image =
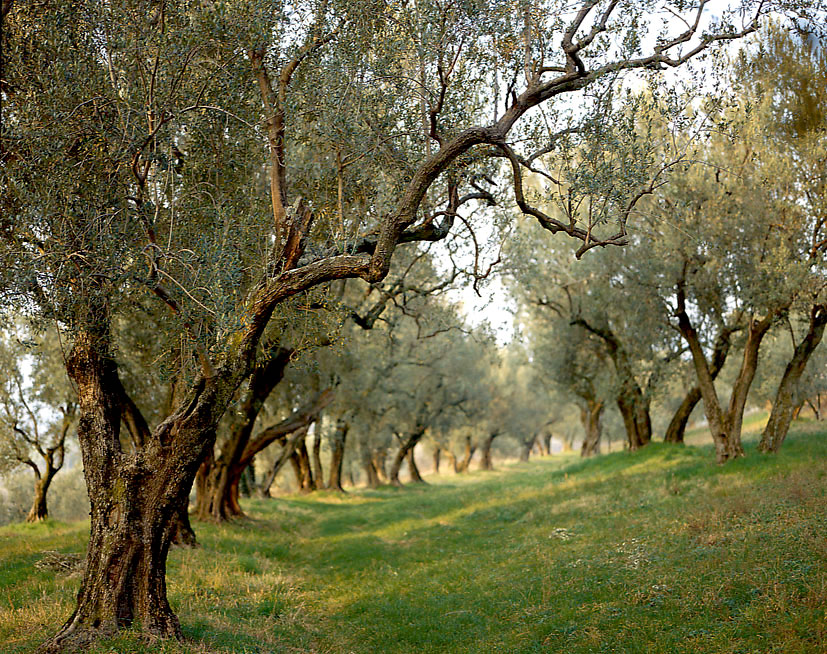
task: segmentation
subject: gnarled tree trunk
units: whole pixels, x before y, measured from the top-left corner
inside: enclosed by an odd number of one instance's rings
[[[529,437],[524,437],[520,442],[521,447],[520,449],[519,462],[528,462],[529,460],[531,452],[538,434],[534,434]]]
[[[199,378],[185,402],[132,451],[124,451],[119,436],[123,405],[116,389],[122,388],[109,349],[108,325],[99,317],[106,314],[105,308],[98,308],[90,330],[79,330],[67,361],[67,371],[78,389],[79,407],[78,433],[91,508],[91,528],[85,571],[75,611],[56,636],[39,650],[44,653],[84,648],[93,641],[138,621],[145,632],[166,637],[181,638],[180,625],[167,600],[165,579],[167,554],[173,538],[176,521],[186,503],[197,469],[212,444],[211,439],[222,406],[226,406],[241,376],[228,373],[226,377]]]
[[[380,483],[390,483],[390,478],[387,469],[387,449],[384,447],[378,447],[372,451],[372,459],[374,467]]]
[[[649,401],[636,379],[629,356],[617,337],[610,329],[594,327],[583,319],[577,319],[572,323],[580,325],[602,339],[606,345],[609,355],[613,362],[620,385],[617,397],[617,404],[624,422],[629,450],[635,450],[648,444],[651,440],[651,423]]]
[[[34,490],[32,506],[26,517],[26,522],[32,523],[44,520],[48,517],[47,498],[47,493],[51,479],[44,475],[35,480]]]
[[[633,451],[648,444],[651,440],[651,422],[649,410],[649,404],[636,382],[630,382],[626,381],[622,383],[620,392],[617,398],[617,404],[623,420],[627,438],[627,444],[630,450]]]
[[[380,483],[379,477],[370,451],[366,447],[362,456],[362,464],[366,474],[367,485],[371,488],[377,488]]]
[[[280,422],[265,429],[248,439],[243,451],[234,464],[226,470],[227,488],[224,498],[240,516],[241,510],[238,500],[238,489],[241,476],[257,454],[274,442],[281,441],[286,443],[264,486],[266,490],[265,495],[269,494],[269,489],[281,468],[286,462],[286,458],[292,455],[297,447],[304,446],[304,441],[307,431],[325,407],[329,404],[333,397],[333,388],[328,388],[315,395],[302,407]],[[312,490],[312,484],[305,481],[303,490]],[[310,465],[308,456],[308,470]]]
[[[316,483],[313,474],[310,457],[306,445],[305,438],[301,438],[298,443],[295,452],[296,459],[298,463],[299,477],[298,481],[300,491],[307,493],[316,490]]]
[[[780,448],[788,432],[796,407],[795,396],[796,388],[811,355],[821,341],[827,324],[827,305],[816,305],[811,309],[808,332],[799,344],[795,347],[793,356],[787,366],[778,387],[770,416],[759,444],[759,451],[766,453],[776,453]]]

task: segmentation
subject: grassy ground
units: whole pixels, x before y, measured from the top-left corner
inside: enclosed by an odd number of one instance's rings
[[[588,461],[558,457],[460,477],[434,478],[424,486],[248,502],[249,520],[226,526],[196,525],[202,545],[198,550],[175,550],[170,557],[169,595],[182,621],[187,643],[143,643],[128,634],[95,650],[101,652],[307,652],[344,653],[631,652],[697,653],[824,652],[827,641],[827,431],[815,425],[797,426],[778,457],[760,457],[751,446],[746,459],[716,468],[710,448],[651,446],[637,453],[616,453]],[[0,652],[28,652],[55,630],[70,613],[79,578],[33,568],[43,551],[82,552],[87,524],[51,524],[0,528]]]

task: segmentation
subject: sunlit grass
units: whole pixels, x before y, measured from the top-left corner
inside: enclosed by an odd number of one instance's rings
[[[356,491],[343,497],[329,493],[246,503],[251,518],[227,526],[195,525],[202,545],[196,550],[174,550],[169,561],[169,593],[188,640],[184,643],[144,643],[129,633],[99,647],[98,652],[240,653],[291,652],[349,653],[480,652],[821,652],[827,633],[827,430],[814,424],[797,427],[778,457],[760,457],[748,439],[749,457],[722,467],[714,466],[711,448],[653,445],[633,454],[621,452],[585,461],[568,456],[512,465],[492,473],[430,478],[427,486]],[[42,551],[82,552],[87,524],[49,524],[0,528],[0,651],[28,652],[58,628],[71,611],[78,579],[33,568]]]

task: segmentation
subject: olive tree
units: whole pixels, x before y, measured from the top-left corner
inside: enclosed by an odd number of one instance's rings
[[[483,177],[506,159],[519,208],[553,232],[581,240],[581,250],[625,243],[630,209],[650,181],[629,177],[590,212],[574,212],[563,222],[533,207],[522,192],[522,174],[536,151],[577,142],[576,126],[623,73],[680,67],[717,45],[749,34],[774,3],[749,0],[712,7],[716,3],[654,2],[540,0],[522,3],[518,12],[500,2],[423,3],[328,0],[224,2],[29,2],[3,2],[2,243],[2,305],[60,324],[66,345],[66,370],[78,390],[79,437],[91,506],[91,534],[76,609],[43,652],[75,648],[134,623],[150,634],[180,638],[180,625],[166,598],[166,559],[174,528],[200,463],[214,442],[216,426],[241,385],[253,373],[260,351],[276,341],[284,304],[337,279],[382,280],[399,244],[444,238],[464,211],[490,192]],[[160,338],[175,344],[180,379],[172,406],[151,425],[131,400],[120,376],[118,340],[152,300],[168,312]],[[575,204],[612,187],[574,178],[565,190]],[[121,423],[132,427],[130,446],[121,442]]]
[[[68,440],[76,423],[76,398],[62,367],[58,349],[52,334],[42,334],[35,340],[16,330],[9,330],[0,335],[0,367],[3,377],[0,387],[0,472],[7,473],[20,466],[28,466],[34,475],[32,505],[26,517],[26,522],[38,522],[48,518],[48,493],[55,476],[63,468]]]

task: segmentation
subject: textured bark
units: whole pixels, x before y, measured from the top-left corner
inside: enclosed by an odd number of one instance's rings
[[[498,437],[499,432],[495,431],[488,434],[488,435],[483,441],[481,448],[481,455],[480,470],[493,470],[493,467],[491,455],[491,450],[494,440]]]
[[[182,547],[193,548],[198,546],[197,537],[191,525],[189,516],[188,505],[188,499],[178,510],[172,522],[172,544]]]
[[[271,469],[260,488],[259,494],[263,497],[269,497],[271,487],[282,468],[289,462],[295,469],[298,487],[302,488],[302,475],[299,462],[296,453],[296,449],[305,438],[309,425],[302,425],[290,433],[289,437],[285,434],[280,434],[270,439],[277,426],[266,429],[268,443],[278,441],[282,443],[282,448]],[[278,424],[283,426],[289,423],[289,419]]]
[[[331,439],[331,455],[329,471],[329,479],[327,487],[332,490],[344,492],[342,484],[342,471],[344,458],[346,439],[351,425],[347,421],[340,419],[337,423],[336,429]]]
[[[749,391],[757,370],[759,348],[762,341],[769,329],[776,314],[772,313],[760,320],[751,319],[747,331],[747,338],[744,348],[742,363],[731,394],[726,418],[728,427],[730,432],[731,448],[735,451],[737,456],[744,456],[743,447],[741,443],[741,437],[743,418]]]
[[[602,432],[601,420],[604,407],[604,402],[593,399],[588,401],[585,407],[581,407],[581,423],[583,424],[585,435],[581,448],[581,457],[589,457],[598,454]]]
[[[816,305],[811,309],[808,331],[802,340],[794,349],[794,353],[786,368],[778,387],[770,416],[759,444],[759,451],[766,453],[774,453],[778,452],[788,432],[797,404],[795,397],[796,389],[810,357],[822,339],[827,321],[827,305]]]
[[[682,287],[679,287],[679,303],[678,322],[680,331],[690,348],[701,394],[704,402],[704,410],[712,437],[715,445],[717,463],[723,463],[733,458],[744,455],[739,441],[731,433],[726,422],[726,418],[722,411],[712,375],[696,331],[690,320],[683,306],[682,293]]]
[[[44,653],[86,648],[94,640],[137,622],[144,632],[164,637],[181,638],[180,623],[168,604],[165,581],[166,559],[180,511],[184,507],[197,470],[210,445],[214,428],[220,414],[215,407],[226,406],[235,389],[231,374],[220,384],[217,379],[199,379],[182,405],[152,432],[141,448],[122,449],[119,431],[122,417],[122,399],[114,389],[120,388],[116,365],[109,355],[108,325],[98,317],[106,314],[105,308],[98,308],[93,328],[79,331],[67,360],[67,371],[78,389],[79,411],[78,433],[91,508],[91,532],[87,552],[86,568],[74,612],[57,635],[39,650]]]
[[[244,469],[240,478],[238,494],[246,498],[252,497],[254,491],[257,485],[255,474],[255,464],[254,460]]]
[[[47,493],[51,480],[46,475],[36,480],[34,490],[32,506],[26,518],[26,522],[32,523],[44,520],[48,517],[47,498]]]
[[[627,447],[633,451],[648,444],[651,439],[651,424],[648,401],[644,397],[637,385],[622,384],[620,392],[617,398],[617,404],[623,420],[626,434]]]
[[[390,478],[387,469],[387,449],[383,447],[380,447],[373,450],[372,455],[373,465],[381,483],[390,483]]]
[[[300,491],[306,493],[314,491],[317,488],[313,473],[310,457],[306,446],[306,442],[305,438],[301,438],[298,443],[295,454],[298,460],[300,477],[299,482]]]
[[[48,508],[47,499],[49,489],[54,478],[63,466],[65,455],[65,442],[75,417],[75,405],[71,403],[61,407],[63,418],[60,430],[51,444],[47,446],[42,442],[37,429],[34,435],[26,435],[26,440],[33,445],[43,459],[43,473],[40,468],[31,458],[18,456],[18,461],[27,465],[34,471],[34,483],[32,505],[25,521],[30,523],[43,521],[48,518]],[[25,434],[16,424],[14,430]]]
[[[327,389],[315,395],[302,407],[295,411],[286,419],[261,431],[253,437],[249,437],[243,450],[233,465],[226,469],[227,488],[224,497],[233,515],[243,515],[238,501],[238,488],[241,477],[247,467],[251,465],[256,455],[275,441],[286,442],[291,449],[288,457],[304,440],[307,430],[317,419],[322,410],[329,404],[333,397],[333,389]],[[286,461],[279,464],[278,460],[264,484],[262,495],[269,496],[269,490],[276,476]],[[303,490],[311,490],[315,488],[314,482],[309,484],[303,475]]]
[[[369,450],[365,449],[362,456],[362,464],[366,474],[367,485],[371,488],[376,488],[379,486],[380,482],[373,459]]]

